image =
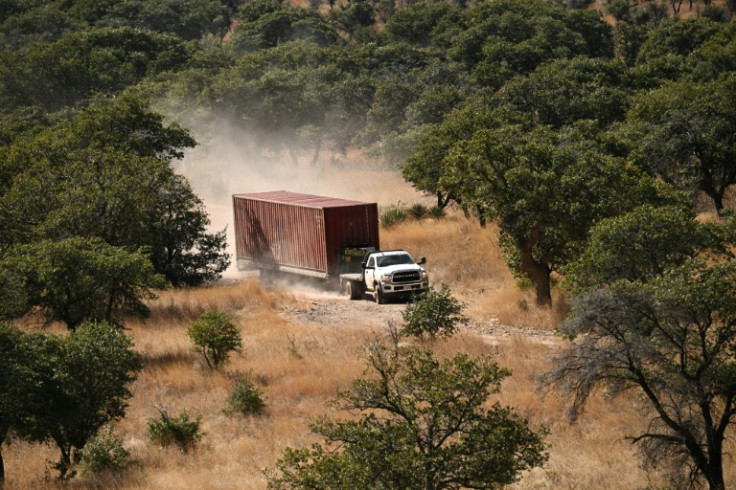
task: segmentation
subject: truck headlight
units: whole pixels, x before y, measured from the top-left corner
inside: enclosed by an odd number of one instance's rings
[[[391,275],[389,274],[383,274],[381,277],[382,281],[385,282],[391,282]]]
[[[421,278],[423,280],[428,278],[428,274],[427,271],[423,270],[420,272]]]

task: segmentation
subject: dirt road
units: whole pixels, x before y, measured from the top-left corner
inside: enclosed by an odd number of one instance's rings
[[[293,323],[307,325],[314,324],[337,329],[349,328],[367,331],[384,329],[391,323],[397,326],[401,325],[403,312],[406,306],[406,302],[394,302],[378,306],[369,296],[362,300],[351,300],[345,295],[306,289],[298,289],[292,291],[298,301],[283,310],[282,314]],[[498,320],[492,319],[484,322],[472,321],[461,328],[482,335],[487,342],[495,344],[518,335],[543,344],[553,345],[560,340],[551,332],[528,327],[519,327],[501,324]]]

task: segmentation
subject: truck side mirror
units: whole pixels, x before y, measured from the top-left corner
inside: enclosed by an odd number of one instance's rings
[[[426,257],[422,257],[418,263],[416,264],[421,265],[422,265],[426,263]]]

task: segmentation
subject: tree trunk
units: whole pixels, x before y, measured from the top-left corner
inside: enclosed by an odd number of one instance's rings
[[[723,473],[721,470],[720,474],[709,474],[705,476],[708,482],[708,486],[710,490],[725,490],[725,482],[723,477]]]
[[[478,212],[479,218],[479,223],[482,228],[485,228],[487,223],[485,212],[485,209],[480,206],[476,206],[476,211]]]
[[[714,178],[713,172],[708,170],[706,166],[701,163],[701,172],[703,177],[699,189],[712,199],[718,213],[720,214],[723,208],[723,200],[727,187],[734,178],[734,176],[730,175],[718,179]],[[705,161],[705,158],[698,152],[698,157],[701,162]],[[715,183],[717,179],[719,183]]]
[[[526,243],[521,249],[521,262],[520,267],[522,272],[526,274],[529,279],[534,283],[536,292],[536,304],[539,306],[550,306],[552,302],[551,295],[551,290],[550,277],[551,271],[549,267],[546,263],[540,263],[535,260],[532,253],[533,247],[533,243]]]
[[[0,489],[2,489],[4,485],[5,479],[5,473],[4,462],[2,454],[2,445],[6,438],[9,431],[9,426],[5,425],[0,429]]]
[[[0,489],[4,488],[5,478],[5,470],[4,461],[2,453],[2,446],[8,435],[10,429],[10,425],[5,421],[4,425],[0,429]]]
[[[437,199],[437,207],[440,209],[444,209],[448,204],[450,199],[449,195],[445,197],[441,191],[437,191],[436,193]]]
[[[677,17],[681,9],[682,4],[684,0],[669,0],[669,2],[672,8],[674,17]]]
[[[61,455],[59,463],[57,464],[57,468],[60,473],[60,480],[63,480],[67,478],[69,470],[70,470],[72,465],[71,456],[71,448],[66,448],[61,444],[57,444],[60,450],[60,455]]]
[[[709,196],[712,200],[717,211],[719,215],[724,207],[724,191],[719,192],[715,188],[711,187],[712,188],[704,189],[705,194]]]
[[[723,473],[723,462],[722,440],[719,436],[716,440],[709,440],[708,445],[709,446],[708,453],[709,458],[705,476],[710,490],[725,490],[725,483]]]
[[[722,211],[724,207],[723,198],[723,193],[717,193],[713,198],[716,209],[719,215]]]
[[[551,288],[549,270],[540,274],[534,278],[536,295],[536,302],[537,306],[546,307],[551,306],[552,301],[551,296]]]

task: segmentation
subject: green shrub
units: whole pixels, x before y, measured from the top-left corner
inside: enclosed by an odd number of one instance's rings
[[[408,305],[403,314],[404,324],[400,333],[407,336],[423,337],[426,333],[432,340],[436,336],[451,336],[455,331],[458,324],[466,324],[469,320],[461,314],[465,305],[458,302],[452,295],[448,286],[444,284],[439,292],[432,287],[422,294],[417,301]]]
[[[260,391],[249,378],[241,378],[236,380],[226,400],[226,407],[222,410],[227,415],[236,414],[248,415],[261,413],[266,406]]]
[[[445,210],[443,207],[437,206],[433,206],[428,211],[430,216],[435,219],[438,220],[442,219],[445,215]]]
[[[189,416],[186,411],[182,411],[177,417],[172,417],[164,410],[159,410],[160,415],[158,419],[148,419],[147,424],[149,437],[154,442],[162,446],[177,445],[182,451],[186,452],[195,447],[197,443],[205,434],[200,432],[201,416],[199,416],[194,420],[190,420]]]
[[[402,222],[406,220],[407,215],[406,211],[400,203],[390,206],[380,217],[381,225],[385,228],[389,228],[394,225]]]
[[[226,314],[211,309],[203,313],[199,320],[192,322],[186,332],[196,346],[195,350],[201,353],[210,369],[217,369],[228,360],[230,352],[238,350],[243,346],[239,331]]]
[[[420,203],[416,203],[408,209],[408,213],[412,218],[416,220],[420,220],[427,216],[428,212],[429,212],[428,208],[424,205]]]
[[[703,18],[708,19],[715,22],[727,22],[729,18],[727,11],[723,7],[711,5],[707,5],[702,9],[700,16]]]
[[[128,465],[129,452],[124,448],[122,439],[115,437],[113,433],[113,429],[110,425],[106,432],[100,433],[87,443],[84,448],[80,452],[80,467],[83,473],[101,473],[107,471],[118,471],[123,469]]]

